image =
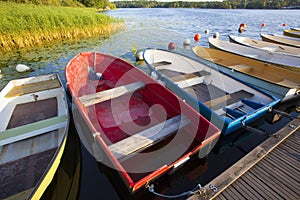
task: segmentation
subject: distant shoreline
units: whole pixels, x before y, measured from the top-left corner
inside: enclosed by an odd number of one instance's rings
[[[165,0],[156,1],[148,0],[150,1],[130,0],[124,0],[120,1],[113,1],[117,8],[184,8],[207,9],[263,9],[268,9],[266,10],[275,9],[300,9],[300,6],[298,5],[295,6],[293,1],[287,0],[289,1],[277,1],[275,2],[271,0],[265,0],[264,2],[253,0],[243,1],[229,0],[223,1],[225,0],[215,0],[193,1],[194,0],[186,1],[175,0],[169,1],[163,1]]]

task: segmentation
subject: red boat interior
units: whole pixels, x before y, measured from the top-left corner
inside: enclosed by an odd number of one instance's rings
[[[81,109],[88,114],[89,119],[94,126],[97,132],[101,133],[101,138],[107,146],[114,156],[113,161],[119,162],[130,180],[126,181],[134,187],[140,181],[142,185],[173,166],[177,161],[194,153],[202,147],[202,142],[206,140],[210,140],[220,132],[205,119],[166,88],[156,82],[144,73],[131,65],[120,59],[100,54],[83,54],[72,61],[72,71],[68,71],[69,80],[75,81],[68,83],[74,95],[78,97],[81,101],[82,105]],[[90,80],[88,74],[88,67],[92,67],[94,72],[101,74],[101,80]],[[100,100],[95,97],[95,93],[100,95],[105,100]],[[121,95],[113,90],[119,90],[125,93]],[[142,155],[149,155],[146,160]],[[131,87],[135,89],[130,90]],[[149,144],[149,137],[151,141]]]

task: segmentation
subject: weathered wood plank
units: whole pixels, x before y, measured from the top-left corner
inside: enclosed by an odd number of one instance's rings
[[[296,167],[298,162],[291,158],[286,156],[286,153],[281,151],[282,150],[277,150],[275,155],[273,156],[277,158],[275,159],[282,162],[285,162],[285,163],[286,167],[290,170],[294,170],[295,165],[296,163]],[[284,161],[288,161],[286,162]]]
[[[172,63],[173,62],[165,61],[158,61],[160,62],[156,62],[151,65],[156,68],[158,70],[159,70],[159,66],[160,68],[162,65],[162,67],[166,65],[171,65]]]
[[[280,144],[289,139],[295,140],[292,136],[299,134],[300,126],[300,119],[295,119],[288,124],[271,137],[261,144],[259,145],[244,157],[204,187],[206,189],[208,198],[218,198],[218,195],[224,196],[222,193],[234,184],[239,182],[234,182],[240,178],[248,184],[242,185],[245,187],[252,187],[256,191],[252,194],[257,198],[269,196],[276,196],[282,198],[292,198],[299,197],[300,193],[300,190],[295,191],[300,185],[299,181],[292,181],[296,185],[292,187],[289,186],[290,174],[288,177],[285,173],[292,173],[293,176],[297,176],[295,180],[299,180],[299,172],[293,171],[290,172],[286,167],[290,160],[293,159],[295,163],[289,166],[291,167],[300,165],[296,157],[286,152],[281,152],[283,155],[277,155],[280,150]],[[279,169],[286,172],[277,173],[277,171],[272,169],[271,165],[269,164],[275,162],[277,162]],[[208,186],[212,184],[218,188],[218,192],[213,192]],[[265,194],[265,187],[269,187],[267,194]],[[196,195],[188,199],[198,199]],[[260,164],[268,160],[268,166],[265,164]],[[248,198],[253,198],[253,196],[249,196]]]
[[[238,101],[242,98],[248,98],[254,95],[248,92],[243,90],[240,90],[235,92],[234,93],[223,96],[204,102],[205,105],[209,107],[217,110],[218,109],[225,105],[229,105],[234,103]]]
[[[226,103],[230,98],[231,100],[231,97],[229,93],[228,95],[222,96],[218,98],[214,99],[204,102],[205,105],[211,108],[212,107],[216,107],[214,106],[222,104],[226,105]]]
[[[112,152],[117,159],[120,159],[127,156],[132,153],[140,151],[156,143],[157,143],[167,137],[172,133],[181,128],[185,126],[189,123],[188,119],[182,115],[179,115],[158,124],[145,130],[131,136],[127,138],[109,146],[110,151]]]
[[[191,74],[185,74],[177,76],[170,78],[173,82],[179,86],[179,87],[184,88],[188,87],[202,83],[203,83],[205,76],[197,76],[197,75],[193,73]]]
[[[278,162],[274,159],[273,158],[271,162],[270,159],[265,159],[263,163],[262,161],[260,164],[261,167],[265,167],[265,170],[268,170],[268,173],[271,169],[273,175],[271,175],[277,177],[275,178],[282,182],[282,180],[284,185],[287,182],[289,182],[289,186],[288,187],[294,191],[296,191],[300,188],[297,187],[297,182],[300,180],[294,180],[298,178],[295,175],[300,172],[297,172],[292,174],[288,173],[285,171],[286,170],[290,172],[287,168],[284,168],[284,163]],[[281,169],[286,169],[284,170]]]
[[[289,149],[288,150],[293,152],[294,153],[298,153],[298,154],[300,153],[300,149],[297,149],[298,145],[295,141],[290,140],[286,142],[285,142],[280,149],[280,150],[284,151],[285,149]],[[286,148],[283,148],[284,147]]]
[[[237,183],[241,185],[241,188],[243,188],[243,193],[244,191],[245,196],[253,196],[253,198],[258,199],[261,196],[257,194],[256,193],[256,189],[255,185],[258,184],[262,185],[261,189],[265,191],[263,192],[268,196],[272,197],[272,190],[270,190],[270,188],[264,184],[262,184],[263,182],[255,176],[251,174],[247,177],[241,176],[238,180],[237,178]],[[257,197],[258,195],[259,197]]]
[[[141,82],[135,82],[130,84],[122,86],[121,86],[107,90],[96,93],[83,96],[79,98],[82,103],[84,106],[88,106],[92,105],[108,100],[119,97],[123,95],[131,93],[137,90],[141,89],[145,87],[145,83]]]
[[[192,74],[184,74],[172,77],[169,79],[172,80],[174,82],[184,81],[184,80],[197,78],[201,76],[199,76],[194,73],[190,73]]]
[[[224,195],[225,195],[227,199],[234,199],[235,196],[239,196],[239,197],[236,198],[241,199],[241,197],[240,196],[232,191],[231,192],[231,188],[230,190],[226,190],[224,193]]]
[[[267,169],[264,168],[264,169],[259,166],[256,166],[251,169],[252,170],[254,175],[255,174],[260,177],[264,182],[264,184],[271,186],[273,190],[278,192],[279,193],[283,194],[290,199],[294,196],[296,195],[293,191],[286,183],[287,183],[286,180],[282,179],[279,175],[272,172],[272,173]],[[256,186],[259,187],[259,185]]]
[[[4,145],[21,140],[41,134],[57,129],[63,127],[67,125],[67,115],[62,115],[64,116],[60,116],[51,118],[25,125],[10,129],[0,132],[0,146]]]
[[[241,189],[241,193],[242,191],[245,197],[246,196],[250,194],[251,195],[253,199],[261,199],[261,197],[257,192],[257,190],[250,186],[255,186],[257,180],[258,181],[260,180],[258,179],[259,180],[251,179],[247,179],[246,177],[242,176],[241,177],[241,178],[236,181],[239,183]],[[227,190],[222,191],[224,192]],[[235,183],[234,185],[236,185]]]
[[[36,92],[52,89],[61,87],[61,85],[58,79],[53,79],[44,81],[40,82],[37,82],[26,84],[14,86],[11,91],[8,92],[5,96],[5,98],[9,98],[22,95],[29,94]]]

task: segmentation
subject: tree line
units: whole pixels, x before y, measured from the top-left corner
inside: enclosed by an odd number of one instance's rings
[[[114,3],[117,8],[201,8],[224,9],[276,9],[291,8],[295,8],[300,9],[300,0],[225,0],[221,2],[218,1],[198,2],[176,1],[172,2],[161,2],[150,0],[134,0],[132,1],[115,1]]]
[[[115,4],[112,3],[108,0],[0,0],[1,1],[9,2],[22,3],[28,4],[43,5],[59,6],[78,7],[91,7],[99,9],[112,9],[116,8]]]

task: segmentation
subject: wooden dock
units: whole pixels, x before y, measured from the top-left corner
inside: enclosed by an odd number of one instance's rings
[[[295,119],[288,124],[250,152],[244,157],[209,183],[203,187],[202,194],[194,195],[189,198],[189,200],[204,199],[300,199],[300,147],[300,119]]]

